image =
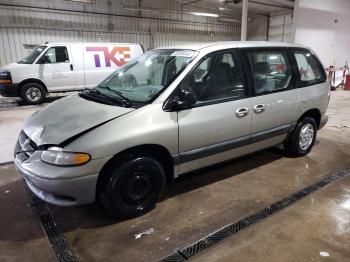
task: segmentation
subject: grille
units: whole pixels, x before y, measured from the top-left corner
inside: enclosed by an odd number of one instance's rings
[[[38,148],[36,144],[27,136],[25,134],[22,130],[17,141],[15,148],[15,158],[19,160],[22,162],[28,159]]]

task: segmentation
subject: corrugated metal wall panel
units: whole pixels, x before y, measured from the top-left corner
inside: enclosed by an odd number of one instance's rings
[[[96,0],[96,4],[84,4],[60,0],[53,1],[45,0],[0,0],[0,31],[1,35],[0,42],[0,66],[18,60],[28,53],[22,44],[40,44],[47,41],[52,42],[68,42],[72,41],[97,42],[111,41],[116,42],[140,42],[146,50],[154,47],[189,42],[205,42],[225,40],[240,40],[240,25],[218,22],[215,18],[201,17],[176,13],[168,13],[131,11],[121,8],[121,0]],[[253,17],[249,22],[248,35],[249,40],[266,40],[267,17]],[[175,0],[156,1],[152,0],[143,0],[141,5],[156,8],[182,10],[179,1]],[[138,0],[127,1],[128,5],[138,5]],[[28,8],[22,6],[30,6],[36,8]],[[18,7],[12,5],[22,5]],[[61,10],[51,10],[56,8]],[[140,15],[144,17],[135,17]]]
[[[269,29],[269,36],[268,40],[270,41],[289,42],[294,42],[292,31],[293,20],[293,16],[291,15],[280,15],[278,16],[273,16],[270,18]]]
[[[266,16],[257,16],[250,18],[250,21],[248,22],[247,35],[247,40],[256,41],[265,41],[267,40],[268,32],[268,19],[270,19]]]

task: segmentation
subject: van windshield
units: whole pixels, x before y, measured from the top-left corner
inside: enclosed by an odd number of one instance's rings
[[[175,49],[160,49],[158,50],[152,50],[145,53],[117,70],[95,88],[91,91],[119,100],[127,100],[128,102],[145,103],[149,102],[162,92],[186,67],[197,55],[199,53],[193,50]]]
[[[47,46],[41,46],[34,48],[32,52],[27,56],[19,61],[18,62],[18,63],[27,64],[32,64],[41,53],[45,50]]]

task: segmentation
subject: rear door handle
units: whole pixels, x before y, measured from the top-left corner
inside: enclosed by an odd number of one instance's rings
[[[259,113],[261,113],[265,111],[266,107],[264,104],[257,104],[259,105],[255,105],[254,108],[254,112],[258,114]]]
[[[245,108],[240,108],[235,111],[236,116],[239,118],[241,118],[249,114],[249,108],[247,107],[243,107]]]
[[[73,71],[73,66],[74,65],[70,64],[70,70]]]

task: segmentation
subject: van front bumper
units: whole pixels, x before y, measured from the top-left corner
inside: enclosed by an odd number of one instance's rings
[[[44,201],[54,205],[65,206],[72,206],[83,205],[95,202],[96,189],[98,174],[91,174],[83,176],[61,179],[53,178],[55,179],[48,179],[40,177],[30,171],[30,168],[24,168],[20,162],[16,158],[14,162],[16,167],[16,168],[25,181],[31,191],[38,197]],[[69,168],[65,168],[69,173]]]
[[[0,84],[0,95],[4,97],[18,97],[19,95],[19,88],[18,84]]]

